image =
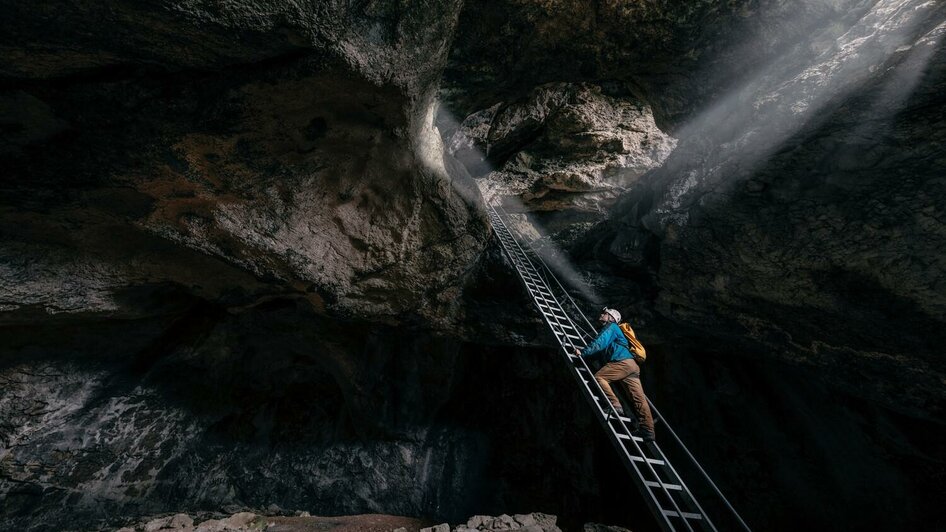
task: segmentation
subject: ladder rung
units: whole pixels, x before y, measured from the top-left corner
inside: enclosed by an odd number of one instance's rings
[[[568,339],[571,340],[570,345],[566,345],[564,346],[570,349],[573,347],[578,347],[577,341],[581,339],[576,336],[573,336],[565,334],[564,336]],[[558,343],[564,345],[564,340],[562,340],[563,333],[556,333],[556,336],[558,336]]]
[[[622,416],[618,415],[620,416],[616,416],[616,420],[617,419],[625,423],[628,423],[632,421],[631,418],[630,418],[626,416]],[[584,368],[576,368],[580,370]]]
[[[580,320],[574,322],[566,310],[568,291],[558,286],[552,290],[557,275],[541,266],[542,257],[527,245],[520,245],[517,234],[505,224],[505,219],[491,202],[487,207],[487,213],[500,246],[519,276],[537,307],[542,318],[546,321],[571,363],[580,361],[581,356],[574,354],[572,347],[585,343],[586,333],[578,325]],[[663,468],[664,473],[645,481],[640,466],[629,467],[646,489],[650,491],[649,495],[657,506],[653,508],[662,512],[664,522],[673,529],[682,526],[693,529],[695,525],[687,524],[686,520],[702,520],[710,523],[701,513],[686,512],[673,505],[674,509],[668,509],[656,499],[660,491],[674,491],[683,493],[680,497],[691,496],[679,478],[675,483],[662,482],[672,471],[664,458],[651,458],[644,453],[644,449],[628,442],[644,442],[643,438],[634,435],[628,430],[632,427],[633,415],[618,415],[606,397],[601,397],[594,383],[593,371],[582,363],[571,365],[577,372],[584,393],[593,398],[599,418],[616,437],[612,441],[630,462],[651,464],[651,473],[658,473],[657,467]],[[684,519],[683,524],[670,524],[667,518]],[[663,493],[673,502],[677,499],[672,493]],[[693,509],[702,512],[697,504]],[[582,313],[579,308],[577,317]]]
[[[678,484],[673,484],[665,483],[661,484],[657,482],[649,481],[644,481],[645,485],[652,488],[660,488],[669,490],[673,490],[682,491],[682,486]]]
[[[562,315],[549,311],[542,311],[545,316],[549,318],[555,318],[561,321],[555,321],[555,325],[559,326],[563,328],[568,325],[566,316]]]
[[[564,324],[558,323],[553,323],[551,328],[553,333],[559,336],[566,336],[572,339],[578,340],[582,339],[578,336],[565,331]]]
[[[681,517],[681,514],[684,519],[702,520],[702,515],[694,513],[686,512],[678,512],[671,510],[663,510],[662,512],[665,516],[670,517]]]
[[[542,301],[549,302],[554,302],[554,299],[551,299],[551,295],[542,287],[533,282],[526,280],[526,285],[534,292],[539,295]]]
[[[665,461],[657,459],[647,458],[646,461],[651,464],[656,465],[665,465]],[[632,460],[636,462],[644,462],[645,458],[635,455],[629,455]]]

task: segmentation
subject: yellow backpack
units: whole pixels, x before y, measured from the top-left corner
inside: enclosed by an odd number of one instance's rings
[[[625,322],[618,325],[627,340],[629,349],[634,355],[635,360],[639,362],[644,362],[646,359],[646,350],[636,337],[635,333],[631,326]]]

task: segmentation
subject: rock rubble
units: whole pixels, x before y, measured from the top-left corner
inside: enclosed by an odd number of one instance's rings
[[[197,521],[186,513],[181,513],[140,522],[136,525],[120,528],[114,532],[300,532],[311,530],[332,530],[336,528],[349,532],[382,532],[386,523],[395,523],[399,519],[391,516],[354,516],[338,518],[311,517],[308,512],[298,512],[292,517],[281,516],[269,517],[251,512],[239,512],[227,517]],[[560,532],[556,516],[543,513],[492,516],[480,515],[473,516],[465,523],[452,528],[446,523],[421,528],[405,526],[386,529],[391,532],[470,532],[474,531],[489,532],[510,531],[533,532]],[[631,532],[626,528],[589,523],[583,526],[583,532]]]

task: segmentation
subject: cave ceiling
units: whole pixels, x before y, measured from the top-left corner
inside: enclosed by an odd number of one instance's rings
[[[0,495],[10,503],[0,522],[19,526],[68,502],[95,516],[97,504],[138,513],[170,511],[169,504],[236,504],[266,497],[330,511],[473,512],[461,490],[477,485],[487,443],[518,430],[514,420],[486,432],[456,427],[474,397],[484,421],[522,393],[531,393],[518,412],[536,423],[559,415],[540,388],[549,377],[537,349],[551,344],[491,237],[482,202],[499,201],[530,244],[566,259],[585,305],[613,304],[634,321],[644,342],[669,359],[662,375],[693,402],[747,405],[728,391],[747,389],[777,406],[751,411],[733,442],[760,453],[833,454],[848,444],[870,469],[900,502],[942,483],[946,318],[946,6],[917,0],[644,2],[504,0],[385,2],[204,1],[30,3],[0,0],[0,336],[0,446]],[[910,431],[892,422],[849,430],[852,440],[819,442],[812,453],[764,442],[783,435],[770,418],[800,409],[808,392],[833,405],[811,413],[806,430],[836,418],[840,426],[875,408],[910,419]],[[516,379],[492,391],[484,365],[491,352]],[[558,418],[541,433],[556,444],[582,446]],[[588,473],[591,449],[574,461],[551,452],[562,471]],[[904,522],[925,523],[935,506],[920,496]],[[693,358],[722,360],[699,375],[686,372]],[[532,442],[524,437],[510,444],[512,456],[530,456]],[[490,473],[522,475],[527,461],[493,467]],[[862,494],[851,487],[838,511],[860,507]],[[733,485],[764,486],[768,478],[728,476]],[[786,490],[799,480],[783,470],[771,481]],[[594,498],[599,488],[585,482],[570,488]],[[511,497],[519,485],[510,480],[496,497]],[[755,516],[784,516],[759,503]],[[835,523],[828,508],[813,523]],[[335,485],[358,495],[340,501]]]

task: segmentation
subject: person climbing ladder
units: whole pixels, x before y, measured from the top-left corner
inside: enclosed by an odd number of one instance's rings
[[[631,400],[640,426],[633,434],[647,441],[654,441],[655,435],[652,415],[640,381],[640,368],[632,352],[627,338],[619,325],[622,315],[616,310],[605,307],[598,318],[604,325],[596,338],[582,350],[575,349],[576,354],[583,357],[593,356],[604,352],[606,364],[595,373],[596,380],[612,405],[620,415],[625,415],[621,404],[611,388],[610,382],[620,381]]]

